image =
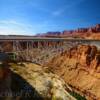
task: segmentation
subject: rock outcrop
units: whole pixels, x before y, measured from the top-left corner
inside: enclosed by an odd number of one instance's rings
[[[0,94],[0,98],[2,98],[4,100],[13,100],[11,99],[18,100],[60,100],[77,100],[67,92],[72,89],[60,78],[56,75],[52,73],[48,70],[47,69],[35,64],[29,63],[9,63],[10,69],[10,85],[8,85],[8,76],[6,76],[6,82],[4,78],[0,79],[0,89],[2,94]],[[5,87],[5,91],[1,90],[1,87]],[[4,86],[9,86],[10,90],[7,90],[9,89]],[[2,71],[0,68],[0,72]],[[3,75],[2,76],[3,78]],[[2,83],[4,84],[1,84]]]
[[[75,90],[83,94],[84,95],[85,95],[88,100],[100,100],[100,52],[97,48],[96,46],[82,45],[80,45],[72,48],[68,51],[66,51],[60,55],[52,59],[46,66],[48,66],[51,71],[52,71],[58,75],[66,81],[66,83],[70,84]]]

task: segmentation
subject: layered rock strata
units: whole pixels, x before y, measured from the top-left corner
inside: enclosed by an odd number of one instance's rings
[[[66,51],[60,55],[54,58],[47,64],[45,65],[48,66],[50,70],[58,75],[66,81],[66,83],[70,84],[75,90],[81,93],[89,100],[100,100],[100,52],[97,48],[96,46],[82,45],[80,45],[72,48],[68,51]]]

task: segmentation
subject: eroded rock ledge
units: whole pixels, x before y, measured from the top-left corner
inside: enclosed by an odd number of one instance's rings
[[[66,81],[66,83],[70,84],[74,89],[83,94],[87,97],[88,100],[100,100],[100,52],[97,48],[96,46],[82,45],[77,46],[72,48],[68,51],[66,51],[60,55],[54,58],[47,64],[46,64],[49,68],[52,71],[57,74],[61,77]]]

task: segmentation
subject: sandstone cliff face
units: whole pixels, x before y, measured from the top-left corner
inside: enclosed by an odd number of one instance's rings
[[[93,33],[87,36],[84,37],[87,39],[89,39],[100,40],[100,32],[98,33]]]
[[[98,50],[97,50],[96,46],[83,45],[79,45],[79,46],[74,47],[58,56],[54,58],[47,64],[52,71],[57,74],[61,77],[77,91],[83,94],[87,97],[88,100],[100,100],[100,51]]]

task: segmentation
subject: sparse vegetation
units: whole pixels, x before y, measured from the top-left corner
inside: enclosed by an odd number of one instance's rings
[[[54,96],[53,95],[52,100],[63,100],[63,99],[59,97],[59,98]]]
[[[70,91],[69,93],[78,100],[85,100],[87,99],[83,96],[82,96],[79,94],[73,91]]]

